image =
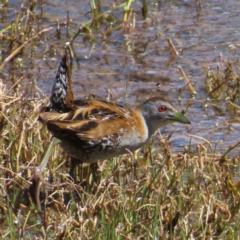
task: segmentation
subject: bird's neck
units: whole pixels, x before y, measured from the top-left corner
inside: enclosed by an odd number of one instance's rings
[[[166,126],[169,122],[164,121],[160,121],[159,119],[150,118],[146,117],[144,117],[146,124],[148,128],[148,136],[150,137],[161,127]]]

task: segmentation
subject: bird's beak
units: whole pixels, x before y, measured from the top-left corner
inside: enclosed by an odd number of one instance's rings
[[[191,121],[185,116],[180,112],[178,112],[174,114],[171,118],[173,121],[182,123],[183,124],[191,124]]]

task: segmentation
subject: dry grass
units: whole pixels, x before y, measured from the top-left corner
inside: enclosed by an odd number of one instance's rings
[[[206,238],[213,237],[224,239],[235,239],[238,234],[238,226],[234,223],[239,221],[239,188],[237,160],[225,158],[207,149],[207,145],[198,145],[196,153],[186,152],[176,154],[172,153],[167,139],[158,138],[157,142],[161,147],[156,151],[150,142],[145,148],[143,154],[123,156],[112,160],[99,163],[99,168],[95,178],[91,173],[83,187],[73,184],[66,176],[66,165],[61,163],[66,158],[56,146],[47,166],[39,176],[36,172],[36,167],[40,165],[50,141],[49,133],[37,120],[40,107],[45,100],[33,98],[25,99],[20,92],[14,91],[13,97],[2,83],[2,101],[1,124],[2,128],[1,151],[1,220],[2,225],[1,232],[2,236],[11,239],[21,238],[28,239],[46,238],[51,239],[57,238],[61,239],[65,238],[74,239],[79,236],[83,239],[135,239],[176,238],[180,236],[186,239]],[[34,180],[34,187],[29,188],[28,180],[32,176]],[[75,195],[80,199],[77,203],[71,198]],[[70,202],[64,204],[65,199],[70,196]],[[84,173],[89,166],[84,166]],[[66,194],[74,190],[74,194]],[[97,182],[93,182],[93,178],[97,179]],[[41,195],[37,194],[41,189]]]
[[[29,81],[28,77],[23,74],[20,79],[15,73],[15,83],[12,87],[8,87],[0,81],[0,153],[1,160],[0,187],[1,191],[0,200],[0,219],[1,225],[0,234],[3,239],[178,239],[238,239],[240,218],[239,214],[240,202],[239,159],[228,158],[228,152],[237,147],[238,143],[222,155],[213,150],[208,142],[196,146],[196,151],[191,151],[194,146],[189,146],[180,153],[173,153],[167,139],[158,134],[154,142],[157,147],[151,142],[145,147],[143,153],[130,154],[98,164],[98,170],[93,173],[87,164],[78,169],[79,180],[85,182],[81,186],[73,184],[66,174],[68,170],[68,162],[63,163],[67,158],[58,147],[54,147],[46,168],[39,168],[51,141],[51,137],[46,128],[37,121],[41,107],[46,105],[48,100],[40,97],[41,93],[33,81],[25,93],[19,84],[22,81]],[[15,22],[1,32],[4,42],[2,47],[7,47],[6,43],[12,42],[9,57],[2,62],[1,68],[5,68],[21,51],[31,51],[25,48],[27,44],[39,38],[47,37],[44,32],[39,31],[32,35],[33,31],[27,21],[34,21],[34,3],[26,11],[22,10],[17,12]],[[107,13],[98,13],[97,7],[92,3],[93,20],[80,28],[72,40],[79,34],[84,33],[89,42],[95,42],[91,33],[91,28],[101,24],[101,18],[110,19],[112,10]],[[111,31],[121,28],[128,31],[134,31],[133,27],[134,17],[131,12],[131,0],[126,6],[122,23],[113,29],[107,28],[103,36],[103,42],[111,35]],[[219,79],[216,73],[212,72],[207,78],[207,85],[211,94],[217,94],[217,98],[222,94],[218,91],[224,87],[228,89],[227,81]],[[231,67],[225,74],[231,74],[233,82],[239,81],[239,77],[231,72]],[[211,76],[214,80],[214,90],[208,82]],[[15,26],[20,26],[25,30],[20,34]],[[10,28],[13,36],[4,35]],[[231,91],[229,95],[234,97],[237,93]],[[45,55],[51,49],[46,47]]]

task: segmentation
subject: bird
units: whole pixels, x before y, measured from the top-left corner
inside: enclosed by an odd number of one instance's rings
[[[66,51],[60,62],[50,98],[50,105],[39,114],[39,121],[46,125],[49,131],[59,140],[61,148],[71,157],[71,168],[69,174],[74,178],[74,169],[77,164],[88,163],[94,164],[99,161],[101,161],[122,155],[141,148],[154,133],[160,128],[168,124],[176,122],[184,124],[191,124],[190,120],[182,113],[168,100],[159,96],[152,97],[144,101],[137,108],[128,108],[118,104],[98,99],[88,99],[74,100],[71,83],[67,51]]]
[[[134,151],[142,147],[146,142],[159,128],[171,123],[178,122],[184,124],[191,124],[190,120],[180,112],[176,108],[171,102],[161,97],[152,97],[142,103],[136,108],[132,109],[113,103],[102,100],[92,99],[79,101],[81,102],[75,109],[65,113],[57,112],[45,112],[40,114],[41,121],[46,124],[47,128],[54,136],[60,140],[60,145],[64,151],[70,156],[76,159],[80,163],[86,162],[91,163],[108,159],[127,153],[129,151]]]

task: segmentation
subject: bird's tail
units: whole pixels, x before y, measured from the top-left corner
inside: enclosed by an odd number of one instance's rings
[[[74,100],[71,83],[70,72],[68,58],[67,54],[67,50],[66,50],[64,55],[60,62],[54,84],[52,89],[52,93],[50,99],[50,111],[63,112],[68,112],[75,109]]]

